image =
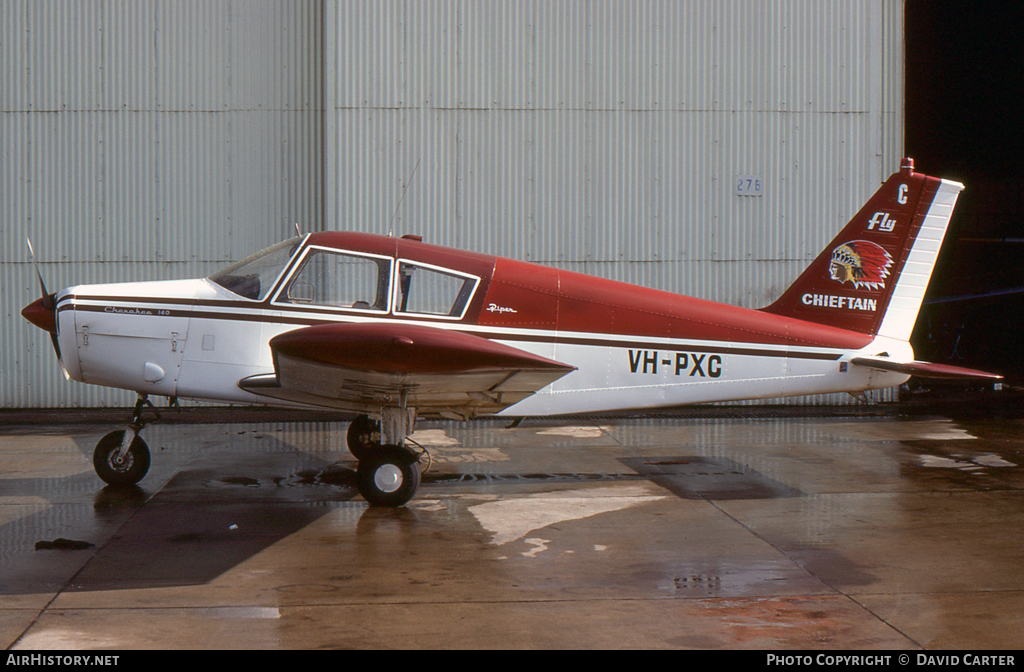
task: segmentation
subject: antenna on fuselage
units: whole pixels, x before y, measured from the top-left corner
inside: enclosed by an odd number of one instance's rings
[[[419,158],[409,178],[404,185],[402,194],[389,222],[389,229],[388,236],[393,238],[393,229],[392,227],[393,221],[404,199],[408,189],[411,183],[420,163],[420,159]]]
[[[298,222],[295,222],[294,224],[297,235],[297,236],[302,237],[302,235]]]

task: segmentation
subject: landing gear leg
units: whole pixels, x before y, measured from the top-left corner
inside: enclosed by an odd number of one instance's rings
[[[98,443],[94,451],[93,462],[97,474],[102,480],[111,485],[135,485],[147,474],[150,464],[150,454],[147,444],[138,435],[145,425],[142,419],[142,411],[146,405],[153,406],[146,395],[140,394],[136,403],[131,422],[125,430],[116,430],[105,435]]]
[[[360,415],[350,424],[347,434],[347,446],[350,452],[360,461],[369,458],[381,447],[381,432],[380,423],[366,415]]]
[[[357,471],[357,483],[360,494],[372,506],[399,507],[407,503],[415,494],[420,482],[419,456],[404,445],[406,439],[412,432],[415,421],[415,409],[393,407],[381,409],[381,423],[375,423],[367,416],[362,416],[349,428],[349,449],[359,460]],[[363,454],[358,454],[353,448],[353,425],[357,436],[366,436],[361,433],[371,423],[376,424],[374,428],[379,434],[379,444],[364,451],[362,444],[355,447]]]

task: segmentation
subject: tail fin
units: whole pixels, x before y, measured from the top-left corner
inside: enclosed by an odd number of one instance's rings
[[[767,312],[908,342],[962,184],[914,173],[912,159],[904,159],[899,172],[891,176],[839,234],[777,301],[762,310]]]

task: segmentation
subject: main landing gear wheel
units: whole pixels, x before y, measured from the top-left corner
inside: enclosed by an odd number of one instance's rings
[[[139,482],[147,473],[150,465],[150,452],[145,441],[136,435],[129,448],[123,457],[119,455],[126,430],[117,430],[107,434],[99,441],[94,451],[93,462],[97,474],[102,480],[111,485],[133,485]]]
[[[357,470],[358,491],[371,506],[394,507],[403,506],[414,496],[420,481],[420,473],[417,455],[407,448],[394,445],[382,445],[367,458],[360,460]]]
[[[349,450],[360,462],[370,457],[380,449],[380,423],[365,415],[360,415],[350,423],[347,434],[347,446]]]

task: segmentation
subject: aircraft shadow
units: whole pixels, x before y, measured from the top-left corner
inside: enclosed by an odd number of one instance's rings
[[[30,502],[16,519],[0,526],[0,595],[26,595],[59,591],[80,592],[204,584],[331,512],[336,506],[357,497],[354,465],[332,464],[270,436],[264,436],[255,455],[235,448],[198,453],[153,494],[144,487],[105,487],[92,472],[59,479],[11,479],[3,482],[4,494]]]

